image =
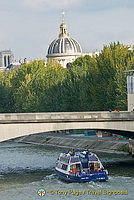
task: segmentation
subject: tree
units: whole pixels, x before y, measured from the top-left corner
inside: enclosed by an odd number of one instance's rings
[[[89,56],[79,57],[65,69],[58,63],[49,61],[46,64],[44,60],[36,60],[27,64],[23,64],[19,71],[10,70],[7,72],[0,72],[0,96],[1,97],[0,112],[36,112],[81,111],[91,111],[115,109],[126,110],[127,108],[127,82],[126,84],[127,74],[123,72],[134,68],[134,48],[130,49],[129,47],[117,42],[104,47],[100,54],[92,57]]]

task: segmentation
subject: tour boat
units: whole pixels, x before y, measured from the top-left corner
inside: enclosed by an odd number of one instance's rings
[[[107,181],[108,179],[108,174],[107,170],[104,170],[104,168],[101,162],[97,156],[96,154],[92,153],[87,150],[88,151],[78,152],[73,152],[69,151],[68,153],[61,153],[56,163],[56,167],[55,168],[56,172],[60,178],[66,181],[73,182],[80,182],[99,181]]]

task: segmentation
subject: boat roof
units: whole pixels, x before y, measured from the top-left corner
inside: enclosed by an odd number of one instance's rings
[[[91,153],[87,153],[86,151],[86,154],[84,150],[83,152],[76,152],[74,153],[73,151],[73,154],[69,153],[61,153],[59,159],[60,161],[68,164],[71,163],[81,162],[85,160],[85,159],[89,159],[87,160],[92,162],[93,160],[94,162],[97,161],[99,161],[99,160],[96,154],[89,152]]]

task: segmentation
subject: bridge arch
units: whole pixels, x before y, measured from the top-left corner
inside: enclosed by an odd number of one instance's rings
[[[4,114],[0,114],[0,142],[19,137],[38,133],[54,131],[62,130],[77,129],[84,129],[101,130],[105,130],[111,132],[113,132],[117,134],[127,136],[131,138],[134,138],[134,112],[126,112],[114,113],[104,112],[73,112],[71,113],[18,113]]]

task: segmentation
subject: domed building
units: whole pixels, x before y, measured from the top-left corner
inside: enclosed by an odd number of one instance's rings
[[[81,56],[82,56],[82,50],[80,44],[74,39],[70,37],[67,31],[67,26],[65,22],[64,23],[64,18],[63,16],[62,23],[60,26],[60,33],[58,37],[51,43],[48,49],[47,55],[46,57],[51,60],[57,61],[59,63],[65,68],[67,65],[67,64],[72,62],[77,58]]]

